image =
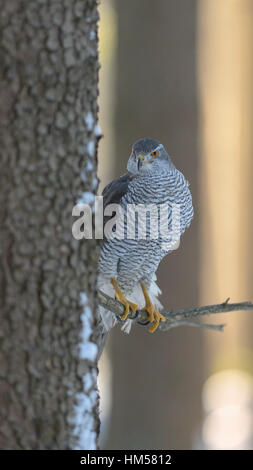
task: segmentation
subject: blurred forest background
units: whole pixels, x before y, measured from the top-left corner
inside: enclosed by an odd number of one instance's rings
[[[100,91],[100,123],[105,137],[99,147],[99,176],[101,180],[100,191],[112,179],[124,173],[133,142],[142,137],[155,137],[163,143],[177,166],[190,182],[195,210],[194,222],[181,241],[180,248],[164,259],[159,270],[159,284],[163,292],[162,300],[167,309],[190,307],[221,302],[230,296],[232,302],[253,299],[253,245],[252,183],[253,171],[253,54],[253,0],[102,0],[100,7]],[[146,329],[136,326],[128,337],[117,328],[111,333],[99,365],[102,418],[101,449],[185,449],[253,448],[253,320],[251,312],[236,312],[218,318],[227,323],[224,333],[185,327],[150,335]]]

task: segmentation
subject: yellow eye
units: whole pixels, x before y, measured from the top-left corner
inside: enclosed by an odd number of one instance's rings
[[[154,157],[156,157],[158,155],[158,151],[154,151],[150,154]]]

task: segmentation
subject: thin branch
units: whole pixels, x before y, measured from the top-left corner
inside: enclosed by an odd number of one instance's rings
[[[165,331],[178,326],[191,326],[212,329],[218,331],[223,331],[225,324],[221,324],[215,325],[201,322],[196,320],[196,319],[206,315],[222,313],[227,313],[232,311],[247,310],[253,310],[253,303],[249,301],[236,303],[229,303],[230,297],[226,301],[220,304],[209,305],[190,309],[176,310],[172,310],[161,313],[166,317],[166,321],[160,323],[159,328],[163,331]],[[120,302],[110,297],[98,289],[98,301],[101,306],[109,310],[115,314],[120,322],[120,318],[123,314],[125,309],[124,305]],[[144,310],[139,310],[134,314],[130,314],[128,318],[130,318],[139,324],[148,325],[148,313]]]

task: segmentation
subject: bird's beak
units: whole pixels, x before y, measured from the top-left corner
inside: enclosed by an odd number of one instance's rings
[[[137,158],[137,164],[138,172],[143,163],[144,159],[145,158],[141,155],[138,155]]]

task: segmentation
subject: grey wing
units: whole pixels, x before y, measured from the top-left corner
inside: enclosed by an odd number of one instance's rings
[[[129,183],[132,181],[135,176],[131,173],[127,173],[125,174],[119,178],[114,180],[105,187],[102,193],[103,198],[103,204],[104,210],[107,205],[112,204],[120,204],[122,198],[126,193],[127,192]],[[105,216],[104,219],[104,225],[113,215],[111,216]]]
[[[104,207],[105,207],[109,204],[115,203],[119,204],[121,200],[121,199],[125,194],[127,192],[128,186],[130,182],[135,177],[131,173],[127,173],[125,174],[119,178],[114,180],[105,187],[102,193],[103,199],[104,197]]]

